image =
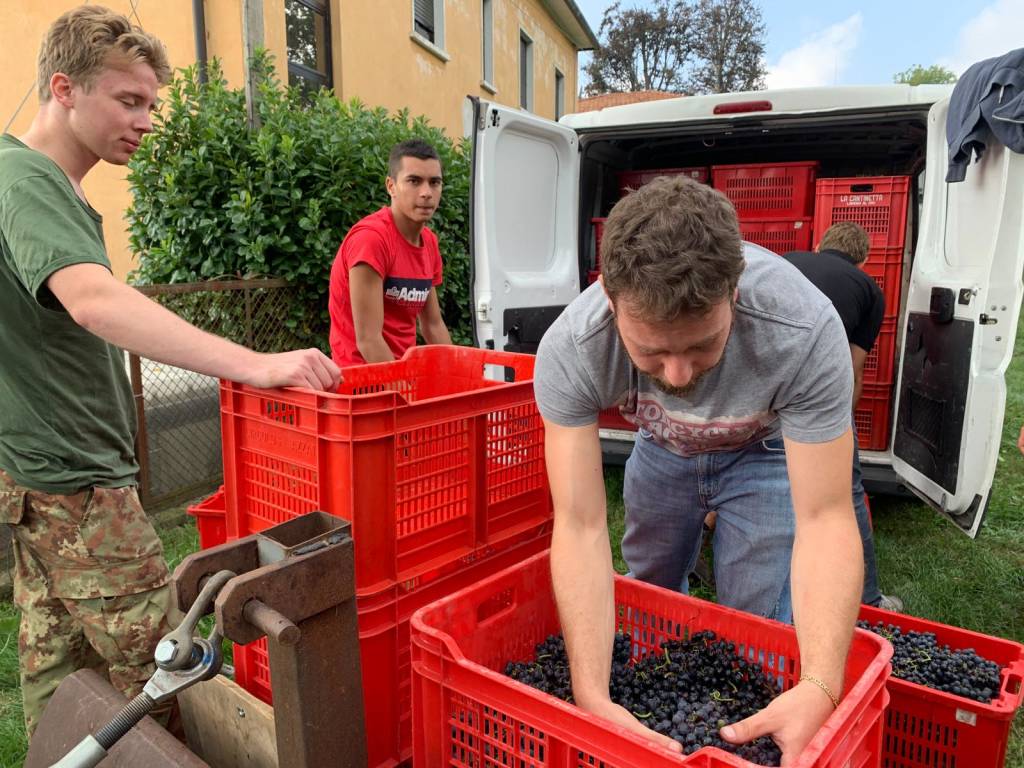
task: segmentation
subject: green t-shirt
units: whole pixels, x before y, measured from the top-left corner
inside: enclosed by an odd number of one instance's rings
[[[115,487],[135,484],[138,467],[134,459],[135,412],[123,352],[77,325],[45,284],[49,277],[60,269],[79,263],[95,263],[111,269],[103,241],[101,216],[77,197],[68,178],[52,160],[5,133],[0,138],[0,383],[0,466],[21,485],[47,493],[73,493],[90,486]]]

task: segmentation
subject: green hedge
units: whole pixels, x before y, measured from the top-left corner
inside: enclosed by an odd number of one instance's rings
[[[357,220],[389,203],[384,185],[389,147],[405,138],[420,137],[436,146],[444,166],[445,184],[440,206],[429,226],[438,236],[444,263],[444,284],[440,291],[441,307],[455,343],[470,344],[468,214],[469,160],[464,141],[454,142],[424,117],[411,117],[406,109],[394,114],[353,101],[342,104],[332,92],[305,93],[296,88],[284,88],[274,76],[269,56],[261,54],[254,65],[260,81],[258,107],[262,127],[248,129],[244,90],[228,88],[218,61],[209,64],[207,84],[199,83],[195,68],[179,71],[169,88],[153,134],[147,137],[131,161],[128,177],[134,200],[127,213],[132,247],[140,262],[130,278],[137,283],[176,283],[227,277],[283,277],[298,287],[292,308],[281,320],[300,338],[327,350],[327,294],[331,264],[346,232]]]

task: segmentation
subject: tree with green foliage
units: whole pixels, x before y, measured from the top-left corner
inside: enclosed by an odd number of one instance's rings
[[[759,8],[753,0],[655,0],[648,7],[622,8],[622,1],[613,3],[605,11],[598,33],[602,41],[584,70],[589,80],[585,90],[587,95],[644,90],[698,93],[716,93],[763,88],[766,69],[764,58],[765,29]]]
[[[388,202],[384,184],[390,146],[407,138],[421,137],[435,146],[443,162],[445,185],[441,203],[429,225],[438,238],[444,262],[444,283],[437,292],[454,344],[470,344],[468,223],[469,160],[464,148],[422,117],[411,117],[406,109],[394,114],[353,101],[343,104],[327,89],[311,94],[282,86],[274,75],[270,57],[262,52],[253,63],[259,75],[259,129],[248,128],[244,90],[228,88],[218,61],[210,62],[207,83],[199,83],[195,67],[178,72],[165,97],[166,108],[155,118],[154,134],[148,135],[130,163],[129,181],[134,200],[127,213],[131,245],[140,262],[131,279],[137,283],[175,283],[230,277],[281,277],[296,287],[296,301],[281,321],[298,337],[327,350],[329,273],[337,250],[350,226]]]
[[[920,65],[915,65],[894,75],[894,82],[900,84],[918,85],[927,84],[946,84],[955,83],[958,78],[956,74],[950,70],[939,65],[934,65],[927,67]]]
[[[621,2],[615,2],[605,10],[599,30],[603,42],[595,51],[585,71],[589,78],[588,93],[625,92],[644,90],[682,92],[685,78],[684,69],[693,52],[691,39],[692,13],[688,5],[680,0],[657,0],[650,8],[621,8]]]

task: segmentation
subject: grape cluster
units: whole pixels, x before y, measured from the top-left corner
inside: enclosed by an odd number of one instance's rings
[[[709,631],[701,631],[684,640],[662,642],[658,652],[634,659],[631,640],[621,633],[615,636],[609,689],[612,700],[629,711],[646,726],[679,742],[687,755],[707,746],[717,747],[758,765],[777,766],[781,758],[780,750],[768,736],[738,747],[719,738],[719,728],[748,717],[766,706],[780,691],[757,664],[748,662],[736,655],[735,646]],[[572,701],[571,681],[563,636],[554,634],[536,646],[535,659],[530,662],[509,662],[504,673],[520,682],[567,701]]]
[[[863,620],[858,622],[858,626],[886,638],[893,646],[892,673],[894,677],[983,703],[990,703],[1000,690],[1000,669],[999,665],[978,655],[973,648],[952,651],[948,645],[940,646],[934,633],[910,631],[904,633],[901,626],[879,622],[873,625]]]

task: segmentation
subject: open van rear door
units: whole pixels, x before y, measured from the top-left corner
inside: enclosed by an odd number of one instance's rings
[[[897,395],[892,467],[921,498],[946,515],[973,538],[979,530],[991,490],[999,451],[1006,393],[1004,374],[1011,360],[1021,304],[1024,257],[1024,159],[992,139],[980,162],[969,166],[964,182],[946,184],[947,152],[945,125],[950,100],[946,99],[933,105],[929,117],[925,198],[906,306],[903,350]]]
[[[579,294],[578,228],[579,140],[574,130],[522,111],[469,98],[466,110],[472,109],[473,160],[471,197],[472,286],[472,304],[477,345],[508,351],[534,353],[543,333],[569,302]]]

